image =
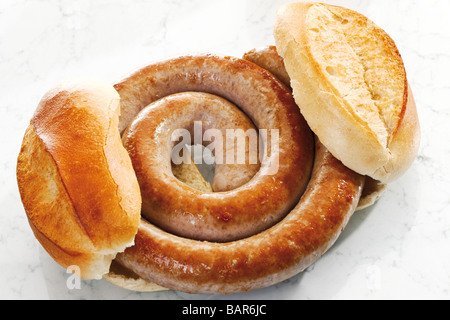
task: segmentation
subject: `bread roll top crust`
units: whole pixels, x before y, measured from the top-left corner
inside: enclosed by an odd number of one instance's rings
[[[41,242],[51,255],[61,258],[56,261],[66,267],[72,264],[80,264],[82,274],[87,278],[100,276],[108,271],[107,262],[103,259],[112,259],[116,254],[132,244],[140,221],[140,190],[128,154],[122,145],[118,128],[119,106],[119,96],[112,86],[92,81],[64,83],[48,92],[40,102],[25,136],[17,167],[17,176],[22,198],[30,223]],[[86,254],[87,263],[78,257]],[[95,269],[99,268],[107,270],[90,270],[91,265]]]
[[[380,28],[364,16],[349,9],[318,3],[301,2],[285,5],[279,10],[274,29],[275,37],[279,54],[284,57],[287,71],[290,76],[295,98],[304,116],[312,129],[331,152],[347,166],[361,174],[367,175],[383,182],[389,182],[397,178],[409,167],[417,152],[419,140],[417,114],[413,100],[409,93],[405,68],[399,52],[393,40]],[[413,115],[413,131],[399,132],[408,108]],[[400,140],[405,147],[401,150],[392,147],[395,140]]]

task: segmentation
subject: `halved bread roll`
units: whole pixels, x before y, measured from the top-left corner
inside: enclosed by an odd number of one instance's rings
[[[96,81],[75,81],[62,84],[49,91],[42,99],[31,121],[24,138],[17,165],[17,179],[22,200],[31,227],[36,237],[55,261],[65,268],[76,266],[82,279],[99,279],[109,271],[110,265],[117,253],[134,244],[134,240],[140,221],[141,198],[139,186],[128,154],[122,145],[118,127],[120,97],[112,86]]]
[[[291,83],[296,101],[311,128],[333,155],[354,171],[384,183],[392,181],[401,176],[411,165],[417,154],[420,141],[420,126],[412,93],[409,87],[403,62],[394,42],[385,32],[364,16],[351,10],[335,6],[318,3],[299,2],[287,4],[279,10],[274,28],[274,32],[278,53],[284,58],[286,69],[291,79]]]

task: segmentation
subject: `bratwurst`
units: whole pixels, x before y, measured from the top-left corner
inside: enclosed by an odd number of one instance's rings
[[[154,196],[153,191],[163,187],[161,194],[181,194],[178,206],[179,210],[192,206],[199,217],[194,224],[200,223],[203,217],[209,217],[219,226],[210,234],[216,236],[209,239],[199,230],[200,240],[168,232],[164,226],[159,226],[142,219],[134,246],[117,256],[116,261],[144,279],[172,289],[194,293],[219,293],[226,294],[256,289],[277,283],[298,273],[315,261],[333,244],[355,210],[364,184],[364,178],[344,166],[329,153],[317,139],[314,147],[313,136],[293,100],[291,91],[268,71],[250,62],[238,59],[207,55],[182,57],[146,67],[115,86],[122,98],[122,129],[128,128],[124,136],[125,146],[133,135],[141,136],[138,129],[142,122],[163,121],[163,116],[149,117],[150,113],[163,108],[157,104],[139,113],[146,106],[157,100],[179,92],[200,91],[220,96],[234,103],[249,116],[258,129],[279,129],[279,169],[276,176],[264,175],[264,169],[271,161],[262,161],[261,169],[249,183],[228,192],[205,194],[191,189],[176,181],[162,165],[155,169],[149,167],[134,143],[128,148],[137,176],[146,181],[141,186],[144,204],[147,195],[152,199],[150,207],[160,209],[166,205],[173,209],[169,201]],[[230,236],[241,224],[254,225],[253,216],[264,217],[265,204],[272,209],[280,205],[281,218],[272,218],[273,224],[265,226],[252,234],[239,231]],[[162,177],[156,188],[150,186],[155,174],[150,170],[157,170]],[[159,151],[145,149],[148,144],[143,141],[138,148],[144,147],[146,157]],[[221,205],[232,213],[225,219],[219,214]],[[309,177],[306,192],[302,192]],[[310,169],[314,158],[312,177]],[[182,216],[179,221],[185,227]]]

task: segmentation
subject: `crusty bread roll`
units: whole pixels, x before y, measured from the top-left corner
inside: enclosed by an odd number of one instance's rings
[[[117,263],[116,261],[113,261],[111,265],[110,270],[108,274],[104,275],[104,279],[113,284],[123,289],[139,292],[147,292],[164,291],[168,289],[147,281],[141,278],[133,272]]]
[[[367,176],[365,182],[363,190],[356,211],[360,211],[369,207],[376,203],[381,197],[387,189],[387,184],[382,183]]]
[[[31,227],[40,243],[55,260],[64,267],[77,266],[82,279],[99,279],[108,272],[111,262],[117,254],[133,244],[140,220],[141,199],[139,186],[129,157],[121,142],[118,126],[120,97],[112,86],[95,81],[76,81],[62,84],[48,92],[41,101],[26,132],[18,159],[17,168],[17,176],[20,193]]]
[[[385,32],[361,14],[345,8],[318,3],[299,2],[287,4],[279,10],[274,28],[274,34],[279,54],[283,57],[297,103],[311,128],[333,155],[354,171],[384,183],[392,181],[402,175],[410,166],[417,154],[420,138],[420,128],[413,96],[408,84],[403,62],[394,42]]]

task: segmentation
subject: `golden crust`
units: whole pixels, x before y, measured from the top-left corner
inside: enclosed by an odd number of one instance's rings
[[[40,102],[24,138],[17,165],[17,180],[23,203],[31,226],[36,236],[43,246],[56,261],[64,267],[75,265],[80,266],[81,277],[86,279],[99,278],[109,270],[109,265],[116,254],[133,244],[140,220],[140,207],[141,203],[139,187],[128,154],[122,145],[118,128],[119,96],[111,86],[92,81],[65,83],[48,92]]]
[[[361,14],[344,8],[317,3],[290,3],[280,9],[274,29],[278,52],[284,58],[287,71],[291,78],[291,83],[297,103],[311,128],[331,152],[348,167],[361,174],[369,176],[384,183],[392,181],[400,176],[411,164],[417,154],[420,137],[420,127],[411,92],[408,93],[408,85],[402,60],[393,40],[381,29]]]

